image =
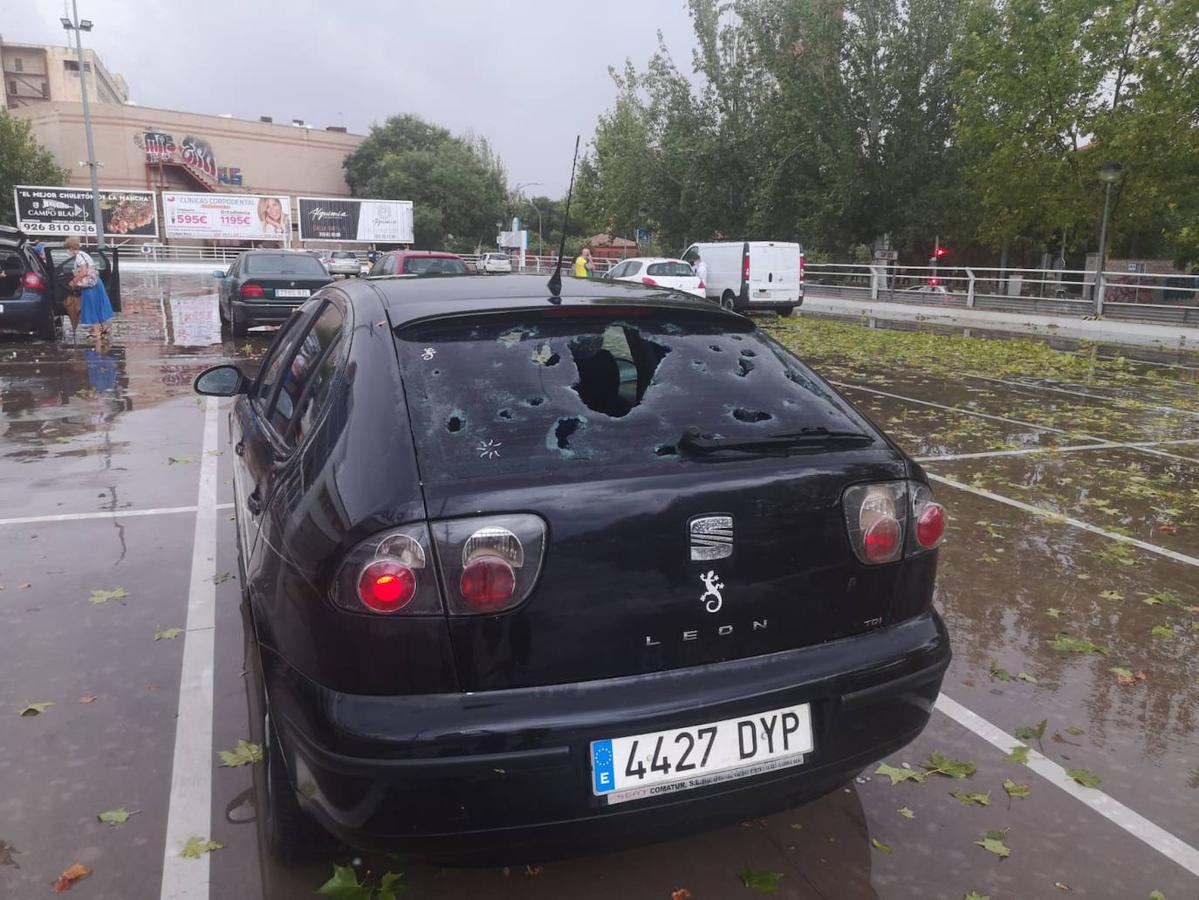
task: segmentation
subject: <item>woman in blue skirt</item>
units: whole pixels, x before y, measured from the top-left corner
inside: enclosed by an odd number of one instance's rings
[[[98,343],[101,339],[109,336],[109,322],[114,314],[111,303],[92,257],[81,250],[79,239],[73,236],[64,240],[64,246],[74,260],[73,277],[68,286],[81,294],[80,324],[90,326],[92,340]]]

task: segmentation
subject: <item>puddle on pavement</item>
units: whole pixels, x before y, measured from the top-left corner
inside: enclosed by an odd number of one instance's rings
[[[1194,567],[1133,548],[1129,557],[1111,558],[1112,540],[1065,525],[1058,525],[968,493],[937,485],[937,498],[949,508],[951,527],[942,552],[936,597],[951,633],[955,655],[944,691],[1010,733],[1048,717],[1044,752],[1065,764],[1087,768],[1104,778],[1103,789],[1191,842],[1199,838],[1199,824],[1190,812],[1199,798],[1199,629],[1199,614],[1186,608],[1199,603]],[[1074,737],[1064,729],[1080,726],[1085,733]]]
[[[937,462],[926,463],[927,471],[1062,514],[1151,544],[1199,558],[1199,461],[1192,462],[1128,450],[1117,449]],[[1133,549],[1111,541],[1113,558],[1130,556]],[[1158,448],[1169,451],[1188,452],[1185,445]]]

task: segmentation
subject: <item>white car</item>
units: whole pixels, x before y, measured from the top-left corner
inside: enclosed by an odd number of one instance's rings
[[[361,274],[361,264],[356,256],[352,251],[340,250],[336,250],[322,254],[322,260],[330,273],[334,275],[357,276]]]
[[[688,263],[680,259],[672,258],[653,257],[627,259],[615,266],[602,277],[606,279],[670,288],[682,291],[701,297],[705,296],[704,286]]]
[[[501,273],[512,273],[512,267],[510,259],[506,253],[494,252],[490,252],[482,255],[476,263],[476,268],[478,272],[486,274]]]
[[[914,300],[922,299],[944,301],[950,301],[954,299],[953,294],[942,284],[923,284],[904,289],[900,294],[914,294],[919,296],[910,298]]]
[[[705,294],[725,307],[739,311],[754,310],[773,311],[787,317],[804,301],[804,252],[800,243],[768,241],[694,243],[682,255],[689,262],[701,257],[707,271]]]

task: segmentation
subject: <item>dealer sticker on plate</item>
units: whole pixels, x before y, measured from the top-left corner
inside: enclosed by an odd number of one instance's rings
[[[809,704],[802,704],[697,726],[596,741],[591,744],[593,792],[611,804],[686,790],[765,773],[800,764],[813,749]]]

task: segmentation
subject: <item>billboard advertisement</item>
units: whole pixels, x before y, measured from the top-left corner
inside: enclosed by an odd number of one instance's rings
[[[300,239],[307,241],[413,243],[412,203],[408,201],[336,198],[299,197]]]
[[[63,236],[96,237],[96,230],[92,214],[92,195],[90,190],[63,187],[18,185],[13,188],[18,225],[26,234],[38,236]],[[153,191],[101,189],[100,194],[103,230],[106,237],[158,237],[158,228]]]
[[[291,229],[290,200],[285,196],[264,196],[232,194],[162,192],[165,236],[170,238],[286,241]]]

